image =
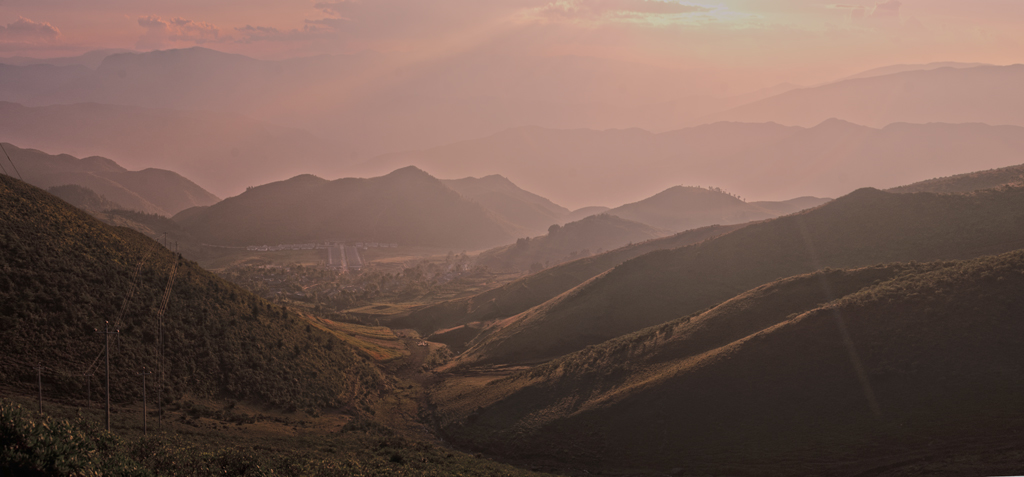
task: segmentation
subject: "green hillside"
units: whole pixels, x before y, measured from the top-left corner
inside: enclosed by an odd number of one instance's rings
[[[393,321],[393,326],[414,328],[422,334],[427,335],[443,329],[458,328],[447,333],[431,336],[432,340],[441,341],[458,348],[478,335],[482,324],[515,315],[555,297],[566,291],[627,260],[656,250],[676,248],[697,243],[739,229],[744,225],[711,226],[680,233],[672,236],[633,244],[610,251],[562,264],[525,277],[508,284],[471,297],[443,302],[412,312],[409,316]],[[479,323],[475,326],[465,326],[472,323]]]
[[[1019,447],[1024,441],[1016,432],[1024,418],[1024,350],[1015,338],[1024,333],[1024,250],[965,261],[881,265],[853,270],[829,270],[783,279],[749,291],[708,310],[595,345],[470,391],[456,379],[433,393],[442,427],[454,441],[510,456],[552,459],[584,468],[623,469],[718,475],[876,475],[884,469],[895,475],[947,474],[1003,475],[1019,469]]]
[[[820,205],[829,200],[808,197],[781,202],[756,202],[748,203],[735,196],[716,188],[710,188],[675,186],[646,199],[612,209],[607,213],[627,219],[674,231],[680,231],[713,224],[733,224],[766,219]]]
[[[495,248],[481,253],[476,260],[476,264],[495,270],[524,271],[538,271],[565,262],[610,250],[635,242],[641,242],[669,235],[670,232],[647,225],[607,214],[598,214],[560,226],[556,224],[549,227],[546,235],[530,238],[520,238],[513,244]]]
[[[828,267],[856,267],[898,261],[969,258],[1024,247],[1024,187],[997,191],[983,191],[969,195],[895,194],[865,188],[808,211],[752,225],[698,245],[650,253],[627,262],[577,288],[502,323],[503,327],[459,357],[462,362],[495,363],[530,362],[549,359],[628,333],[701,310],[763,283]]]
[[[241,194],[206,208],[186,210],[174,217],[184,229],[201,242],[217,245],[243,246],[264,244],[299,243],[332,240],[364,241],[458,248],[481,248],[513,241],[512,227],[476,203],[468,201],[436,179],[415,167],[406,167],[385,176],[369,179],[350,178],[328,181],[308,174],[252,188]]]
[[[932,179],[890,189],[889,192],[904,193],[922,192],[941,193],[965,193],[1004,186],[1019,186],[1024,185],[1024,165],[1017,165],[1001,168],[974,172]]]
[[[97,368],[105,340],[94,332],[107,321],[121,332],[111,354],[111,397],[115,402],[130,403],[141,397],[141,382],[134,373],[158,368],[158,324],[155,316],[174,263],[179,262],[164,321],[166,386],[164,396],[170,399],[215,397],[244,400],[287,408],[342,408],[354,411],[367,406],[391,383],[375,366],[328,333],[312,327],[300,316],[267,302],[172,254],[154,241],[134,231],[109,226],[40,189],[4,175],[0,179],[0,337],[0,382],[14,386],[35,386],[37,364],[44,366],[44,392],[49,396],[83,399],[87,381],[80,374],[95,371],[94,384],[104,375]],[[130,292],[135,274],[138,288]]]
[[[174,172],[151,168],[139,171],[129,171],[109,159],[97,156],[78,159],[67,154],[53,155],[34,149],[24,149],[5,143],[4,147],[24,180],[43,189],[71,184],[85,187],[126,209],[169,216],[191,207],[212,205],[217,202],[218,198],[191,181]]]
[[[522,189],[503,176],[497,175],[490,175],[479,178],[470,177],[454,180],[441,180],[444,184],[466,198],[479,203],[490,211],[521,230],[520,235],[535,235],[547,229],[550,225],[563,223],[571,211],[556,204],[545,198]]]

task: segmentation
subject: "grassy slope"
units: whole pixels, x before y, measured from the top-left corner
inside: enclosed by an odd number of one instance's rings
[[[408,166],[385,176],[369,179],[348,178],[330,181],[306,175],[253,188],[242,194],[206,208],[183,211],[174,218],[199,241],[217,245],[242,245],[292,243],[335,240],[394,242],[403,245],[425,245],[443,247],[483,247],[511,241],[514,236],[509,233],[510,226],[488,212],[480,205],[467,200],[424,172]]]
[[[1021,441],[1011,434],[1024,420],[1024,412],[1018,404],[1024,396],[1024,351],[1014,338],[1024,333],[1024,250],[967,261],[888,265],[852,270],[831,270],[784,279],[750,291],[709,310],[599,344],[468,392],[453,385],[435,392],[443,427],[458,441],[514,455],[545,457],[584,465],[657,469],[679,467],[695,472],[742,474],[797,473],[855,474],[873,466],[938,461],[960,454],[971,456]],[[982,462],[966,460],[971,473],[1006,472]],[[844,337],[844,328],[863,375],[861,380]]]
[[[548,300],[627,260],[655,250],[674,248],[692,244],[739,229],[741,225],[727,226],[711,226],[680,233],[672,236],[631,245],[597,255],[569,262],[520,279],[508,284],[471,297],[439,303],[413,312],[407,317],[394,321],[393,325],[413,328],[425,335],[440,329],[449,328],[474,322],[484,322],[513,316]]]
[[[86,380],[75,374],[86,371],[103,350],[103,340],[92,331],[103,326],[104,320],[115,321],[127,293],[133,272],[140,262],[139,284],[120,324],[120,351],[111,352],[112,399],[127,403],[141,396],[141,382],[133,373],[157,367],[156,337],[159,333],[155,316],[175,256],[154,241],[130,230],[111,227],[37,188],[3,175],[0,179],[0,338],[0,382],[35,383],[34,365],[45,365],[44,384],[49,394],[83,397]],[[364,407],[391,384],[374,365],[324,331],[308,326],[305,321],[228,283],[188,261],[181,261],[165,318],[167,396],[227,397],[298,408],[342,407],[353,409]]]
[[[693,246],[650,253],[627,262],[577,288],[506,321],[504,328],[467,351],[460,359],[464,363],[516,363],[550,359],[628,333],[704,309],[761,284],[826,267],[855,267],[897,261],[967,258],[1024,247],[1024,188],[997,191],[985,191],[966,196],[922,194],[894,194],[864,188],[816,209],[752,225],[710,241]]]
[[[498,247],[481,253],[475,263],[496,270],[509,270],[526,271],[538,265],[543,268],[576,258],[579,253],[583,257],[606,250],[616,249],[631,243],[641,242],[670,235],[670,232],[641,223],[606,214],[590,216],[578,221],[551,227],[546,235],[532,238],[520,239],[514,244]]]
[[[889,192],[904,193],[922,192],[941,193],[964,193],[1003,186],[1019,186],[1024,185],[1024,165],[1017,165],[1008,167],[968,173],[932,179],[890,189]]]

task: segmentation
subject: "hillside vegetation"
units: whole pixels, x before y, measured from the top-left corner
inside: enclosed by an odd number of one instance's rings
[[[646,199],[612,209],[608,213],[630,220],[674,231],[681,231],[713,224],[727,225],[771,218],[820,205],[830,200],[808,197],[779,202],[747,202],[720,189],[711,188],[675,186]]]
[[[776,281],[749,291],[708,310],[601,343],[470,391],[450,383],[435,391],[439,419],[451,439],[505,455],[552,459],[599,468],[681,469],[687,473],[754,475],[781,474],[858,475],[873,468],[906,467],[910,473],[999,474],[1012,470],[1016,428],[1024,417],[1018,404],[1024,395],[1024,351],[1014,338],[1024,332],[1024,250],[966,261],[884,265],[852,270],[826,270]]]
[[[641,242],[669,235],[668,231],[608,214],[591,215],[579,221],[567,223],[563,226],[555,224],[550,226],[546,235],[530,238],[520,238],[513,244],[488,250],[478,256],[475,264],[495,270],[528,271],[536,272],[564,262],[614,249],[635,242]]]
[[[697,243],[739,229],[745,225],[727,226],[711,226],[680,233],[672,236],[633,244],[610,251],[565,263],[522,278],[503,286],[466,298],[446,301],[412,312],[409,316],[393,321],[391,325],[413,328],[425,335],[442,329],[450,332],[432,335],[431,340],[444,342],[458,349],[479,334],[483,324],[515,315],[547,301],[601,273],[627,260],[656,250],[676,248]]]
[[[513,241],[512,227],[476,203],[468,201],[436,179],[415,167],[406,167],[381,177],[366,179],[349,178],[329,181],[310,175],[297,176],[291,179],[255,187],[207,208],[186,210],[173,217],[187,232],[204,243],[235,246],[309,242],[333,240],[363,241],[459,248],[481,248]]]
[[[134,231],[109,226],[40,189],[4,175],[0,180],[0,307],[0,382],[23,386],[36,383],[36,365],[44,366],[43,382],[47,396],[84,399],[88,382],[82,373],[93,373],[93,394],[103,373],[98,367],[105,339],[94,332],[108,322],[121,333],[111,343],[111,399],[126,404],[142,397],[141,382],[134,373],[157,369],[159,328],[156,316],[171,271],[177,261],[177,269],[164,320],[166,399],[215,397],[245,400],[291,409],[341,408],[356,411],[366,408],[392,384],[373,364],[327,332],[318,329],[293,312],[267,302],[172,254],[154,241]]]
[[[966,193],[978,190],[1007,186],[1024,186],[1024,165],[1017,165],[1001,168],[974,172],[932,179],[890,189],[889,192],[904,193],[924,192],[939,193]]]
[[[23,149],[4,142],[4,147],[24,180],[43,189],[71,184],[85,187],[117,204],[119,208],[170,216],[188,208],[215,204],[219,199],[191,181],[174,172],[152,168],[131,172],[108,158],[93,156],[80,159],[66,154],[52,155],[33,149]]]
[[[970,195],[894,194],[871,189],[860,190],[815,209],[751,225],[734,232],[694,246],[654,252],[626,262],[572,290],[505,321],[500,329],[459,357],[463,363],[508,363],[547,360],[619,336],[712,306],[753,287],[782,278],[829,267],[855,267],[898,261],[969,258],[1024,247],[1024,187],[997,191],[982,191]]]

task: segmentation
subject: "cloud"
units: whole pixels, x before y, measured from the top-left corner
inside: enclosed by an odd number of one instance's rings
[[[187,42],[199,44],[224,40],[218,27],[205,22],[198,22],[178,17],[167,20],[152,16],[138,17],[138,25],[145,28],[147,32],[137,41],[137,48],[144,49],[152,49],[164,47],[169,43],[178,42]]]
[[[247,25],[243,27],[238,27],[234,29],[242,36],[237,40],[246,43],[250,43],[264,41],[302,41],[316,39],[330,36],[336,28],[330,18],[325,20],[307,20],[307,24],[300,29],[281,30],[273,27]]]
[[[18,20],[5,26],[0,25],[0,43],[9,44],[32,45],[54,43],[61,35],[59,29],[48,23],[44,22],[36,22],[20,16]]]
[[[878,2],[869,16],[870,19],[884,20],[899,19],[899,11],[902,3],[898,0],[887,0],[882,2]]]
[[[650,0],[560,0],[548,4],[541,9],[541,15],[551,17],[574,18],[596,18],[612,16],[660,15],[674,15],[709,12],[713,9],[700,6],[682,4],[672,1]]]

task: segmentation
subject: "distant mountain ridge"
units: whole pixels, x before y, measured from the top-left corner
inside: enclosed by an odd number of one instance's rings
[[[677,185],[720,187],[749,200],[785,200],[796,196],[839,197],[862,187],[890,188],[931,178],[1019,164],[1024,144],[1024,127],[975,124],[894,124],[878,129],[828,118],[808,128],[772,123],[715,123],[657,134],[642,130],[558,130],[535,127],[516,128],[481,138],[418,151],[384,155],[364,164],[366,173],[379,173],[397,166],[415,165],[438,177],[486,176],[497,172],[523,188],[569,208],[596,205],[616,207]]]
[[[674,231],[681,231],[713,224],[727,225],[767,219],[817,206],[831,200],[808,197],[779,202],[745,202],[739,198],[718,189],[694,187],[675,186],[646,199],[612,209],[606,213],[631,220]]]
[[[521,236],[532,236],[546,231],[551,225],[563,223],[571,212],[545,198],[522,189],[501,175],[492,175],[479,178],[468,177],[454,180],[441,180],[445,185],[459,193],[464,197],[479,203],[508,222],[522,228]]]
[[[0,102],[0,132],[7,142],[46,151],[68,153],[79,157],[96,155],[110,158],[130,169],[159,168],[175,171],[196,181],[215,194],[223,197],[240,194],[246,187],[308,172],[332,177],[337,174],[346,157],[337,154],[328,142],[303,130],[282,127],[233,114],[196,110],[187,110],[88,103],[64,104],[31,107],[9,102]]]
[[[889,189],[889,192],[904,193],[924,192],[939,193],[967,193],[985,189],[1010,186],[1015,187],[1024,186],[1024,165],[1017,165],[1003,168],[980,171],[932,179]]]
[[[109,159],[95,156],[78,159],[67,154],[51,155],[35,149],[24,149],[5,143],[5,148],[26,181],[42,188],[47,188],[72,184],[87,188],[126,209],[169,216],[191,207],[211,205],[219,201],[217,197],[175,172],[157,169],[147,169],[139,171],[129,171]]]
[[[1024,126],[1024,95],[1017,86],[1024,80],[1024,64],[1016,64],[1005,66],[984,65],[964,68],[945,67],[923,70],[903,71],[885,75],[849,79],[813,88],[796,89],[707,117],[708,121],[778,122],[783,124],[809,127],[833,117],[873,127],[882,127],[898,122],[917,123],[943,122],[948,123],[983,123],[991,125],[1011,125]]]
[[[368,179],[347,178],[330,181],[310,175],[301,175],[287,180],[254,187],[241,194],[205,208],[186,210],[173,217],[185,230],[204,243],[235,246],[337,240],[382,242],[461,249],[481,248],[514,241],[514,228],[477,203],[464,198],[437,179],[414,167],[405,167],[384,176]]]

